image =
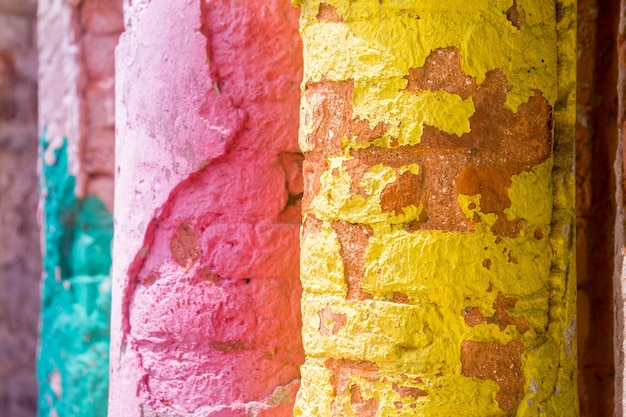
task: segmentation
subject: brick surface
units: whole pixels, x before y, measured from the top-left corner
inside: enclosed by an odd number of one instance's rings
[[[37,0],[0,0],[0,14],[25,15],[33,17],[35,16],[37,5]]]
[[[99,82],[89,83],[85,90],[85,103],[87,111],[87,121],[89,128],[104,128],[114,126],[115,121],[114,104],[114,84],[112,80],[108,80],[103,82]]]
[[[46,244],[44,263],[47,272],[42,283],[44,297],[42,305],[39,368],[39,394],[41,398],[51,397],[50,401],[40,402],[39,415],[104,417],[107,413],[108,333],[110,242],[112,232],[113,178],[112,174],[114,139],[114,50],[121,29],[122,2],[99,0],[39,0],[39,58],[42,69],[39,73],[40,99],[40,126],[46,127],[42,146],[49,146],[49,154],[57,154],[57,158],[42,158],[41,175],[46,184],[42,188],[42,239]],[[73,249],[65,261],[74,265],[71,269],[63,268],[64,263],[55,261],[60,254],[65,254],[66,238],[58,239],[59,232],[73,227],[79,228],[81,232],[68,234]],[[84,291],[94,291],[89,301],[78,296],[66,298],[67,290],[81,295]],[[61,342],[75,337],[81,341],[71,345]],[[78,206],[80,215],[67,219],[65,212],[75,213]],[[88,311],[89,320],[75,313],[83,310]],[[55,279],[56,274],[68,284],[67,288]],[[57,382],[49,376],[55,372],[62,378]],[[100,334],[98,337],[80,337],[84,334]],[[67,325],[68,316],[73,318],[72,326]],[[93,299],[97,299],[98,308],[94,310]]]
[[[91,131],[87,139],[84,154],[84,161],[86,172],[91,175],[108,175],[112,178],[114,171],[114,161],[115,133],[113,128],[105,128],[101,129],[95,129]]]
[[[30,17],[6,14],[0,16],[0,39],[0,49],[10,49],[27,48],[32,47],[33,37],[33,21]]]
[[[89,79],[96,81],[114,78],[114,59],[113,59],[115,47],[117,43],[119,34],[105,35],[96,35],[89,33],[82,38],[82,48],[85,67]]]
[[[95,34],[114,34],[124,31],[123,23],[122,4],[122,0],[84,0],[82,4],[81,15],[81,22],[83,27],[88,31]]]
[[[110,212],[113,212],[113,205],[114,185],[112,180],[111,182],[111,177],[107,175],[99,175],[97,176],[93,176],[89,178],[87,192],[88,195],[95,195],[104,202]]]
[[[41,276],[39,239],[36,216],[37,196],[36,161],[37,156],[36,81],[37,68],[36,53],[32,35],[35,27],[36,0],[0,0],[0,232],[0,332],[0,416],[15,417],[32,417],[36,414],[37,392],[35,369],[39,303],[39,281]]]
[[[301,261],[303,338],[306,357],[294,416],[375,416],[400,415],[445,416],[548,415],[576,417],[575,292],[571,225],[574,205],[572,165],[575,81],[573,0],[564,5],[558,24],[543,0],[505,3],[477,2],[444,2],[429,0],[402,3],[337,0],[331,4],[302,0],[300,24],[304,42],[304,73],[299,142],[305,156]]]

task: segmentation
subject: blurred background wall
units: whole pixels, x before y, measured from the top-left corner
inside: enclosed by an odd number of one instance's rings
[[[41,277],[41,263],[37,217],[37,176],[36,172],[37,148],[37,53],[35,41],[35,31],[37,0],[1,0],[0,5],[0,415],[9,417],[33,417],[36,412],[37,387],[35,373],[35,360],[39,314],[39,284]]]
[[[39,180],[41,237],[43,258],[41,317],[37,371],[39,387],[38,416],[105,417],[107,413],[110,294],[111,244],[113,230],[114,114],[114,50],[123,27],[121,0],[85,0],[81,1],[39,0],[37,25],[39,66]]]

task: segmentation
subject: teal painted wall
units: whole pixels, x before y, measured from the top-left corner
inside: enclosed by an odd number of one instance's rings
[[[75,196],[76,179],[68,171],[67,139],[59,149],[49,149],[45,128],[40,143],[40,191],[42,203],[43,261],[42,306],[38,360],[39,401],[37,414],[41,417],[55,415],[62,417],[107,417],[110,297],[111,242],[113,235],[113,217],[102,201],[94,195],[82,199]],[[44,153],[53,154],[56,158],[43,158]]]

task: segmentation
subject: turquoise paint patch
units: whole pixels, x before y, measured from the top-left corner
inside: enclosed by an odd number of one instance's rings
[[[40,142],[40,158],[41,164],[40,191],[43,201],[42,223],[44,238],[42,297],[42,309],[38,366],[39,398],[38,417],[50,416],[53,409],[61,417],[106,417],[107,413],[110,310],[110,285],[111,245],[113,234],[113,218],[105,205],[97,196],[89,196],[83,199],[76,198],[74,191],[76,181],[68,169],[67,144],[66,139],[60,148],[51,150],[44,128]],[[52,151],[55,163],[46,164],[43,155]]]

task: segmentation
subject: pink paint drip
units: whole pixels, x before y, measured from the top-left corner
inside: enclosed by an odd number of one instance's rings
[[[116,224],[111,368],[110,416],[149,415],[154,412],[175,412],[179,415],[243,416],[253,409],[261,415],[291,416],[303,356],[300,333],[299,232],[299,199],[302,193],[301,162],[297,144],[301,49],[297,28],[298,13],[287,0],[270,0],[261,2],[201,1],[201,33],[205,36],[206,48],[199,48],[198,39],[184,40],[197,29],[197,9],[160,0],[152,0],[125,33],[118,54],[118,111],[125,123],[118,136],[118,173],[116,189]],[[203,54],[205,59],[186,60],[184,54]],[[181,86],[193,89],[186,94],[180,91]],[[180,30],[180,23],[196,25]],[[148,52],[134,46],[148,44]],[[144,107],[133,99],[144,100]]]

